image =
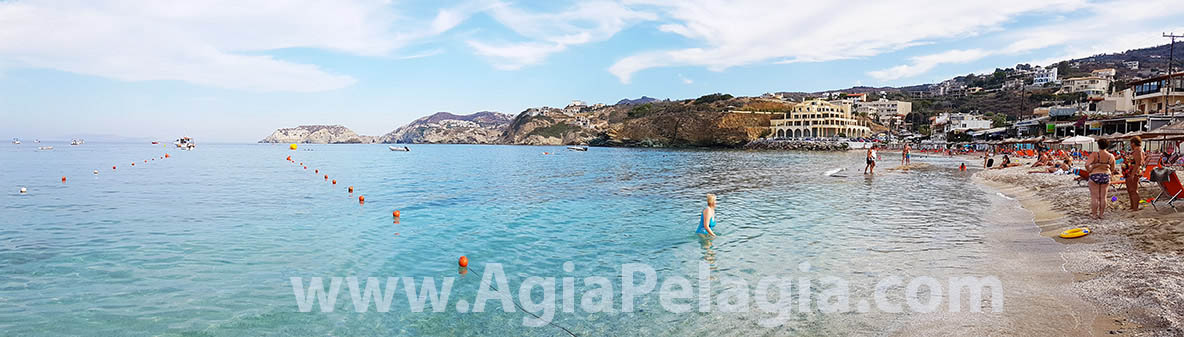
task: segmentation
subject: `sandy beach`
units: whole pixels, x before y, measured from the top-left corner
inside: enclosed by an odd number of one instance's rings
[[[975,173],[975,181],[1016,199],[1033,214],[1041,236],[1047,237],[1065,245],[1061,255],[1065,261],[1062,269],[1074,275],[1072,289],[1097,308],[1098,314],[1093,323],[1093,334],[1119,334],[1139,336],[1179,336],[1184,325],[1184,261],[1179,252],[1184,249],[1184,215],[1162,202],[1155,208],[1146,203],[1140,211],[1130,212],[1125,187],[1120,190],[1110,189],[1108,196],[1118,196],[1118,201],[1109,203],[1105,220],[1090,220],[1088,213],[1088,190],[1084,183],[1078,184],[1071,175],[1027,174],[1032,168],[1025,165],[1001,170],[983,170]],[[1063,239],[1056,236],[1063,230],[1085,226],[1095,231],[1084,238]],[[1142,198],[1150,198],[1159,193],[1159,186],[1144,182],[1139,189]],[[977,160],[981,168],[981,160],[966,155],[968,164]],[[1183,202],[1176,208],[1184,208]]]

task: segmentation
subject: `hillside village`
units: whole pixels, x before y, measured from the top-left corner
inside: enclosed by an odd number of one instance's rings
[[[754,97],[736,97],[718,92],[693,99],[676,100],[651,98],[623,99],[612,105],[575,100],[562,108],[542,106],[527,109],[513,116],[488,111],[464,116],[440,112],[409,123],[381,137],[358,136],[340,126],[342,137],[293,137],[314,132],[282,132],[290,137],[270,137],[260,142],[324,142],[457,143],[545,145],[577,144],[588,145],[659,147],[710,146],[741,146],[758,139],[811,141],[840,139],[908,141],[938,148],[956,142],[1016,140],[1077,135],[1109,135],[1145,131],[1172,123],[1184,109],[1184,73],[1179,72],[1181,61],[1169,62],[1174,53],[1170,44],[1112,54],[1104,54],[1046,65],[1021,64],[986,74],[968,74],[937,83],[903,87],[861,87],[821,92],[772,92]]]

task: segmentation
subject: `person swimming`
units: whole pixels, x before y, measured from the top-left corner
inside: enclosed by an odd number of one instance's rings
[[[707,194],[707,200],[708,206],[702,212],[700,222],[697,227],[696,233],[702,236],[715,237],[716,235],[712,229],[716,224],[715,218],[716,196],[713,194]]]

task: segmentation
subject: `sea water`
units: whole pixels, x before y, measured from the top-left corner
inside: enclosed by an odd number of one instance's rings
[[[710,310],[673,313],[663,309],[655,292],[635,300],[633,312],[622,312],[620,295],[609,313],[558,312],[549,326],[524,327],[522,310],[504,311],[496,299],[484,313],[458,312],[456,300],[472,302],[489,263],[501,264],[516,300],[519,284],[528,276],[563,278],[607,277],[619,287],[621,265],[639,262],[653,267],[659,278],[683,277],[696,282],[702,265],[710,269],[712,282],[739,278],[754,285],[762,277],[840,278],[852,283],[852,302],[871,297],[870,283],[888,276],[904,277],[965,275],[1001,277],[1009,295],[1027,287],[994,258],[995,252],[1013,249],[1014,242],[990,239],[999,228],[1031,229],[1031,218],[1007,200],[974,186],[970,173],[957,171],[958,159],[913,157],[925,166],[911,171],[893,170],[898,160],[887,153],[875,175],[863,175],[863,152],[828,153],[596,148],[581,153],[558,147],[457,145],[411,145],[412,152],[389,152],[385,145],[302,145],[294,152],[285,144],[200,144],[195,151],[180,151],[164,145],[90,143],[38,152],[32,145],[0,146],[0,330],[5,335],[205,335],[564,335],[559,325],[579,335],[907,334],[920,324],[935,331],[967,326],[965,322],[932,323],[924,313],[795,312],[786,323],[772,328],[756,322],[771,315],[755,310],[733,313]],[[430,277],[455,278],[446,312],[411,312],[401,284],[390,312],[357,313],[342,288],[334,312],[299,312],[292,279],[347,277]],[[718,195],[716,238],[708,241],[694,234],[708,192]],[[1009,316],[988,310],[972,323],[981,332],[1012,331]],[[1007,308],[1022,312],[1022,299],[1008,298]],[[471,269],[458,274],[457,258],[464,255]],[[837,177],[823,176],[824,171],[846,167]],[[718,295],[724,289],[717,283],[709,292]]]

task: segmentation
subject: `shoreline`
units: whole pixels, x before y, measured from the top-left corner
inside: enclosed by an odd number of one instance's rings
[[[1069,285],[1079,297],[1091,305],[1097,315],[1091,324],[1093,334],[1121,334],[1144,335],[1179,334],[1184,325],[1184,284],[1171,276],[1184,275],[1184,260],[1178,252],[1183,251],[1184,217],[1164,204],[1157,210],[1149,205],[1134,213],[1125,209],[1129,206],[1124,185],[1120,190],[1110,189],[1108,195],[1120,197],[1117,202],[1109,202],[1105,220],[1088,219],[1088,190],[1083,183],[1080,187],[1069,175],[1028,174],[1029,167],[1024,165],[1000,170],[980,170],[974,174],[974,182],[1015,199],[1026,210],[1032,213],[1038,235],[1061,244],[1060,255],[1064,262],[1061,269],[1073,276]],[[1089,226],[1095,232],[1083,238],[1063,239],[1057,236],[1063,229]],[[1145,199],[1158,193],[1159,187],[1145,183],[1140,186],[1140,196]]]

